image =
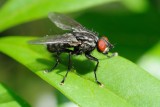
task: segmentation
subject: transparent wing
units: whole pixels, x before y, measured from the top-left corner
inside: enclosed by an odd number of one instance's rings
[[[32,44],[61,44],[61,43],[65,44],[69,44],[71,46],[78,46],[80,43],[75,37],[74,35],[70,33],[65,33],[67,34],[52,36],[47,36],[36,40],[32,40],[27,43]]]
[[[64,30],[69,30],[74,29],[78,30],[79,29],[83,29],[84,27],[76,21],[73,19],[72,19],[69,17],[65,15],[59,13],[51,12],[50,14],[49,12],[48,18],[58,27]]]

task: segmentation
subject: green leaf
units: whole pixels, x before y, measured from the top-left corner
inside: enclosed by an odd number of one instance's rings
[[[16,95],[14,95],[16,94],[12,92],[9,88],[2,84],[0,84],[0,107],[30,107],[28,104]]]
[[[53,11],[56,12],[63,12],[61,13],[73,12],[81,10],[94,6],[99,5],[105,3],[113,2],[117,0],[91,0],[93,1],[87,0],[9,0],[3,5],[5,6],[1,7],[0,14],[0,19],[1,17],[0,24],[0,32],[8,28],[25,22],[30,21],[48,16],[48,13]]]
[[[71,105],[75,106],[75,104],[68,99],[61,93],[59,91],[55,91],[56,95],[57,103],[58,107],[67,107],[65,106],[70,105],[73,106]]]
[[[137,107],[151,107],[160,106],[160,84],[159,80],[155,78],[139,67],[133,63],[119,56],[108,59],[103,55],[94,51],[93,55],[98,57],[100,60],[100,64],[97,72],[98,78],[104,85],[104,87],[101,87],[96,84],[94,80],[93,70],[95,66],[95,64],[88,60],[83,56],[73,56],[73,63],[74,69],[69,74],[66,80],[64,86],[59,84],[63,77],[66,72],[67,66],[67,58],[66,53],[63,57],[62,62],[53,72],[47,73],[43,73],[44,69],[50,68],[55,62],[48,52],[41,46],[35,46],[27,44],[27,41],[34,38],[28,37],[20,37],[12,36],[10,37],[0,38],[0,51],[6,54],[27,67],[32,71],[50,84],[56,88],[71,100],[80,106],[87,107],[99,106],[103,107],[128,107],[132,106]]]
[[[48,73],[44,73],[44,69],[46,69],[52,66],[53,62],[52,58],[48,55],[50,53],[45,52],[45,50],[41,47],[43,46],[35,46],[29,45],[28,46],[27,41],[32,39],[33,38],[25,37],[16,37],[12,36],[14,37],[2,38],[1,37],[0,43],[1,41],[0,47],[0,51],[7,54],[12,57],[19,62],[23,64],[43,79],[56,88],[60,91],[71,100],[77,104],[84,107],[102,106],[104,105],[110,107],[117,107],[115,106],[124,107],[132,107],[125,100],[116,95],[106,88],[102,88],[95,83],[93,79],[93,81],[88,78],[83,78],[79,76],[73,72],[70,72],[66,81],[64,85],[60,85],[60,81],[62,80],[63,76],[66,72],[66,68],[64,65],[60,65],[52,72]],[[44,52],[43,53],[43,54],[40,53]]]
[[[160,67],[160,42],[158,43],[152,48],[147,52],[139,59],[138,64],[142,67],[152,75],[155,77],[160,80],[160,71],[159,73]]]

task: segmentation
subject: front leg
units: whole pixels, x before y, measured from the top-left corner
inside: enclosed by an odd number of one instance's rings
[[[97,78],[96,72],[99,64],[99,60],[96,58],[90,55],[90,53],[85,53],[85,56],[89,59],[97,62],[97,63],[94,70],[95,79],[97,83],[101,86],[102,86],[104,85],[100,83]]]

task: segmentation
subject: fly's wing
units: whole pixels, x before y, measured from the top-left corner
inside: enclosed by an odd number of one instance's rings
[[[61,43],[70,45],[71,46],[79,46],[77,45],[81,44],[75,37],[74,35],[70,33],[65,33],[67,34],[52,36],[48,36],[35,40],[33,40],[29,41],[29,44],[61,44]]]
[[[59,13],[51,12],[50,14],[49,12],[48,18],[58,27],[64,30],[69,30],[76,29],[77,30],[85,28],[84,27],[76,21],[73,19],[72,19],[69,17],[65,15]]]

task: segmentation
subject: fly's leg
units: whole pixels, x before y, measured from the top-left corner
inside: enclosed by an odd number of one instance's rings
[[[96,73],[98,65],[99,65],[99,60],[96,58],[90,55],[90,52],[89,54],[87,53],[84,55],[89,59],[97,62],[97,63],[94,70],[95,79],[97,83],[101,86],[103,86],[103,84],[102,83],[98,81]]]
[[[71,69],[71,58],[72,52],[70,50],[69,55],[68,68],[66,73],[62,81],[61,80],[61,85],[63,85],[68,74],[68,73]]]
[[[60,61],[60,56],[59,58],[60,53],[58,52],[57,51],[56,58],[56,62],[53,67],[46,71],[49,72],[50,72],[56,68]]]

